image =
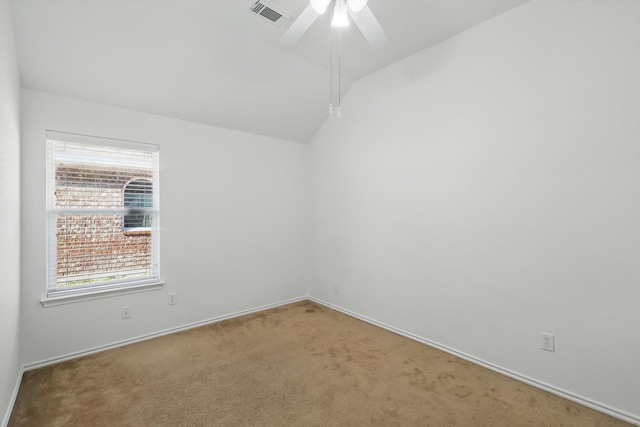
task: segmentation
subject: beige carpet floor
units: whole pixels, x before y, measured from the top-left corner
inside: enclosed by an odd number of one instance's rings
[[[9,426],[18,426],[443,426],[513,427],[518,426],[629,426],[623,422],[327,308],[305,301],[107,351],[25,373]]]

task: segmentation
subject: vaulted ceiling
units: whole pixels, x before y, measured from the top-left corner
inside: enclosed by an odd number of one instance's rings
[[[279,27],[249,11],[255,0],[83,0],[13,0],[11,4],[22,83],[24,87],[181,119],[299,142],[308,142],[328,116],[329,86],[330,28],[327,16],[320,17],[298,43],[292,46],[280,44],[280,38],[290,24],[308,6],[308,0],[265,0],[293,16],[291,21]],[[369,0],[369,6],[391,40],[382,48],[372,50],[354,24],[341,32],[341,89],[344,97],[353,82],[402,58],[424,49],[521,4],[524,0]]]

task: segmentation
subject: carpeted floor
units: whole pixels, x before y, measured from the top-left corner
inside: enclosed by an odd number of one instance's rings
[[[25,373],[9,426],[369,426],[469,426],[473,427],[524,426],[629,426],[623,422],[324,307],[306,301],[112,350]]]

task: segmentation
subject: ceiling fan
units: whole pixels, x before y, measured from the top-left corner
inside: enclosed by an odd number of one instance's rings
[[[378,48],[387,43],[389,39],[382,28],[367,4],[367,0],[309,0],[309,4],[296,20],[294,21],[281,38],[282,43],[294,44],[298,41],[316,20],[330,8],[332,15],[331,27],[343,27],[349,25],[349,16],[352,19],[370,45],[374,48]]]

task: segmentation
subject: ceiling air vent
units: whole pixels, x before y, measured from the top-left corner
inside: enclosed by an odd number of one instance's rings
[[[291,16],[281,9],[263,0],[258,0],[253,3],[250,7],[250,11],[258,15],[267,20],[273,24],[279,27],[291,19]]]

